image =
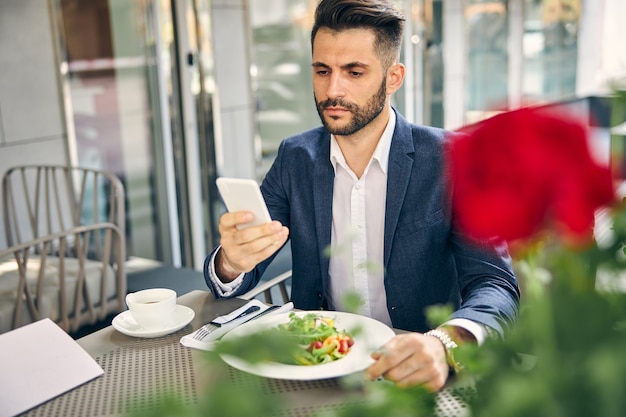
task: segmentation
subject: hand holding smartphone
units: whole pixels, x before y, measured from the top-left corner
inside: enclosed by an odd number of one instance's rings
[[[226,206],[228,212],[245,211],[253,212],[254,218],[251,222],[236,226],[240,229],[267,223],[272,220],[257,182],[251,179],[242,179],[221,177],[216,180],[217,187]]]

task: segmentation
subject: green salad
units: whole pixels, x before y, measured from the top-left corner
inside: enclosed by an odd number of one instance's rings
[[[300,316],[295,313],[290,313],[288,322],[277,326],[277,330],[297,339],[297,345],[300,347],[294,351],[292,355],[292,363],[300,365],[314,365],[332,362],[342,358],[349,352],[354,343],[354,339],[345,331],[340,331],[335,328],[334,320],[330,318],[320,316],[314,313],[310,313]]]

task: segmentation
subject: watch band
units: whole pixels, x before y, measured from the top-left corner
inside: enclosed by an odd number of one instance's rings
[[[444,345],[446,356],[446,360],[449,367],[452,372],[457,373],[462,370],[463,366],[459,362],[455,360],[453,352],[458,346],[446,332],[440,329],[433,329],[423,334],[435,337]]]

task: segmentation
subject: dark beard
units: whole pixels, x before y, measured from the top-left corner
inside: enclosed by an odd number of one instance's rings
[[[315,97],[317,111],[322,123],[331,134],[342,136],[348,136],[357,132],[367,125],[379,115],[384,108],[386,97],[386,83],[384,79],[377,93],[373,95],[362,109],[357,105],[352,103],[346,102],[339,98],[326,100],[318,103]],[[325,108],[339,106],[346,109],[351,112],[354,116],[351,123],[343,127],[335,128],[331,128],[322,114]]]

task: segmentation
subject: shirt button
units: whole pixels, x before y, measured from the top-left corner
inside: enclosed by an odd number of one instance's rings
[[[317,294],[318,299],[322,299],[322,294],[323,293],[319,292]]]
[[[358,183],[355,187],[356,190],[360,190],[361,187]]]

